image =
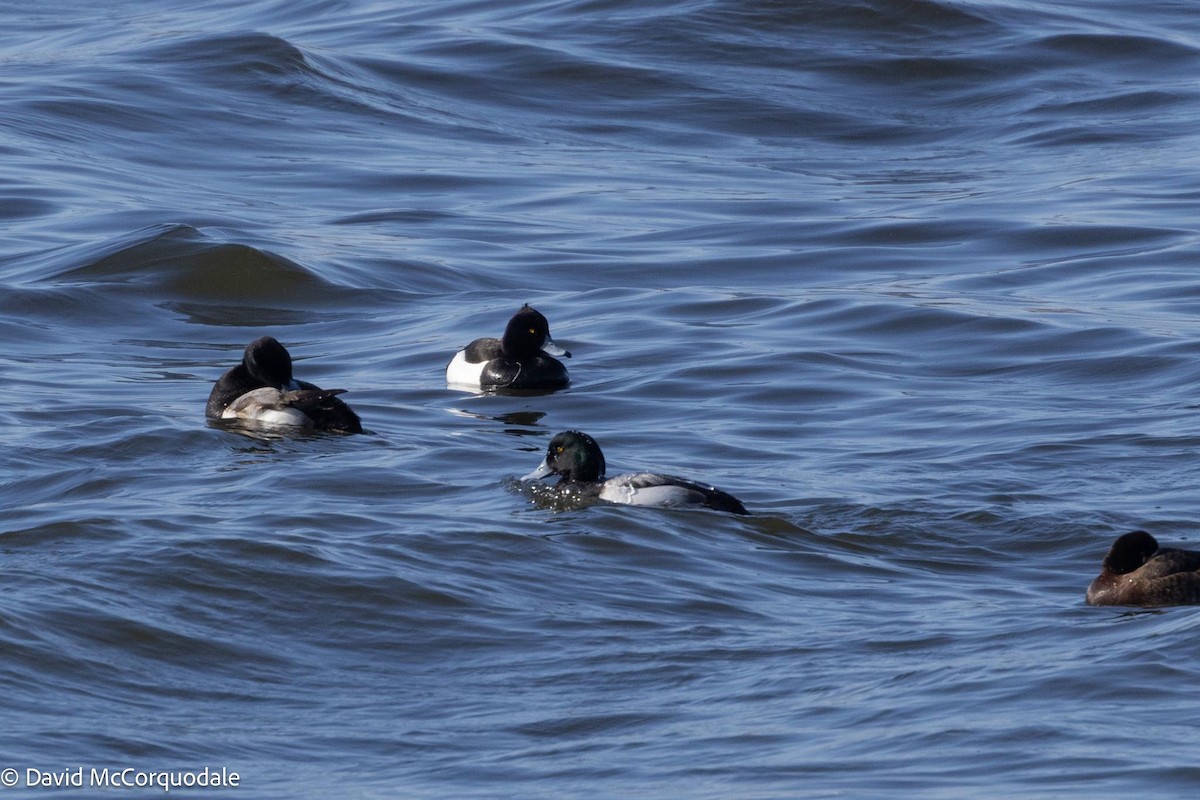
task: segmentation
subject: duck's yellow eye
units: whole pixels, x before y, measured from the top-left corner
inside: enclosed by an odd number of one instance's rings
[[[536,329],[532,328],[531,328],[527,331],[531,334],[536,334]]]
[[[555,448],[555,452],[559,453],[563,452],[564,448],[564,447],[560,445]]]

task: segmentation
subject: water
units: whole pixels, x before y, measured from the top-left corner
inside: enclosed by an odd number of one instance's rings
[[[1,407],[0,768],[18,769],[18,797],[89,797],[106,789],[27,787],[28,770],[238,771],[240,784],[186,796],[277,798],[670,798],[1191,796],[1197,790],[1196,610],[1089,609],[1082,595],[1116,535],[1143,526],[1167,544],[1194,542],[1200,369],[1198,256],[1200,24],[1188,3],[812,2],[557,0],[508,3],[127,2],[4,3],[0,47],[0,281]],[[534,469],[550,435],[582,428],[603,444],[611,472],[656,468],[708,481],[742,498],[754,516],[609,507],[556,511],[536,505],[512,478]],[[343,389],[369,434],[250,438],[204,422],[210,384],[265,333],[291,348],[300,378]],[[555,339],[573,352],[571,389],[548,396],[476,396],[447,390],[442,373],[453,352],[475,336],[496,334],[524,301],[548,315]]]

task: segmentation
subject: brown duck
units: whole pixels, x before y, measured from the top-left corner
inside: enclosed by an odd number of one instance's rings
[[[1200,552],[1160,547],[1154,537],[1143,531],[1135,531],[1123,535],[1116,540],[1104,559],[1100,575],[1093,580],[1087,591],[1086,600],[1089,605],[1162,606],[1200,603]]]

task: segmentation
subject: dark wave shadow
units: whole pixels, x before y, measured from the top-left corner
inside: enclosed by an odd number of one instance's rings
[[[49,284],[68,293],[79,292],[99,302],[109,299],[149,300],[152,304],[184,315],[190,322],[220,325],[241,325],[250,317],[258,325],[282,325],[313,321],[324,312],[336,317],[335,311],[362,306],[364,291],[342,285],[284,256],[245,243],[217,240],[187,224],[167,224],[143,228],[121,237],[103,242],[58,249],[30,260],[23,271],[40,289]]]

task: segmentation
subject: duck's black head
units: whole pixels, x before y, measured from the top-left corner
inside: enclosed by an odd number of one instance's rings
[[[595,482],[603,480],[606,468],[604,456],[599,446],[592,437],[582,432],[571,430],[556,434],[549,443],[543,463],[530,477],[538,478],[553,474],[561,476],[561,483],[584,482]]]
[[[284,346],[272,337],[266,336],[252,341],[244,351],[243,364],[250,375],[267,386],[282,389],[292,384],[292,361],[289,353]]]
[[[548,320],[539,312],[526,304],[509,320],[501,341],[501,349],[507,356],[518,359],[531,357],[544,350],[552,355],[570,357],[570,353],[555,344],[550,335]]]
[[[1140,568],[1159,548],[1158,543],[1154,537],[1147,532],[1139,530],[1124,534],[1115,541],[1103,562],[1103,567],[1110,572],[1117,574],[1126,574]]]

